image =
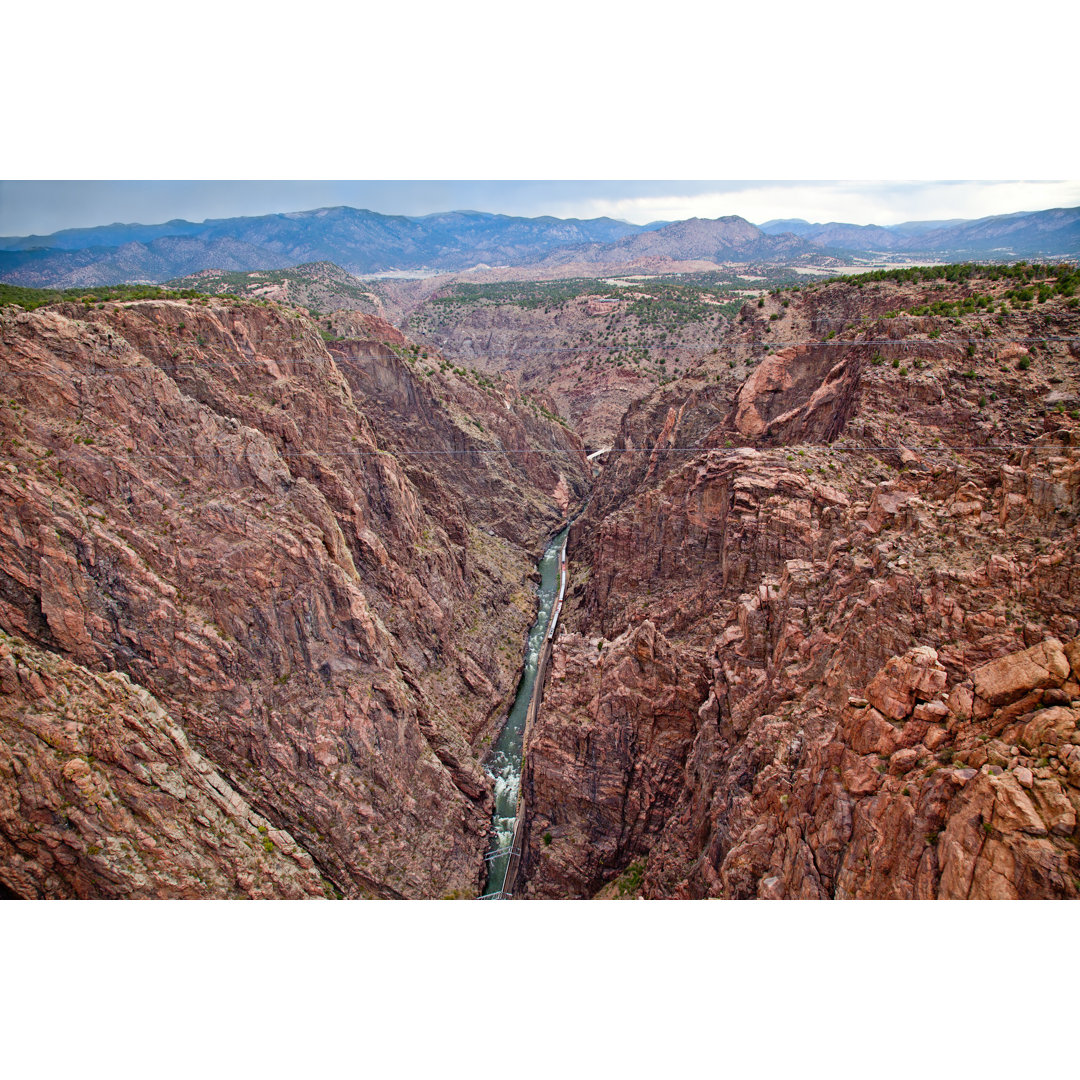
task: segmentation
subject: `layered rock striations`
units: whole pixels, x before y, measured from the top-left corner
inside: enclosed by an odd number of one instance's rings
[[[902,322],[883,313],[923,302],[927,286],[885,284],[867,289],[841,283],[745,309],[739,329],[750,347],[771,313],[790,323],[785,339],[820,343],[766,352],[741,384],[707,369],[662,389],[627,413],[616,447],[645,451],[612,456],[570,543],[572,579],[542,711],[527,746],[523,788],[528,809],[519,889],[529,896],[764,897],[1073,897],[1078,891],[1080,656],[1080,428],[1069,404],[1077,393],[1078,312],[1060,297],[992,319],[989,312]],[[958,297],[974,287],[960,282],[941,291]]]
[[[98,674],[0,631],[0,725],[0,852],[5,886],[17,896],[64,898],[193,898],[216,897],[303,898],[333,894],[332,887],[289,834],[258,813],[204,756],[194,750],[182,729],[151,694],[117,670]]]
[[[659,385],[697,365],[702,357],[714,353],[730,322],[726,314],[749,282],[733,274],[720,276],[709,285],[677,284],[665,279],[640,286],[629,278],[522,284],[518,292],[506,286],[446,284],[412,309],[405,324],[410,333],[492,376],[510,379],[523,391],[545,394],[592,448],[611,445],[625,412]]]
[[[522,780],[525,811],[517,895],[540,897],[1074,897],[1080,887],[1080,567],[1075,536],[1080,515],[1080,313],[1066,294],[970,274],[936,281],[839,282],[747,303],[712,351],[654,390],[636,385],[570,542],[571,574],[540,713],[528,736]],[[481,761],[517,683],[521,644],[535,612],[532,566],[546,538],[584,501],[590,477],[581,442],[546,406],[414,342],[374,315],[343,309],[322,317],[264,302],[221,299],[0,308],[0,886],[13,896],[472,896],[480,886],[492,803]]]
[[[381,319],[341,315],[329,348],[305,314],[272,305],[214,300],[6,308],[0,326],[0,625],[6,633],[0,880],[17,895],[257,895],[436,896],[477,892],[490,814],[490,783],[479,762],[516,683],[522,641],[536,607],[529,577],[545,538],[584,493],[587,473],[578,439],[515,397],[459,376],[437,356],[426,358]],[[75,825],[44,822],[47,810]]]

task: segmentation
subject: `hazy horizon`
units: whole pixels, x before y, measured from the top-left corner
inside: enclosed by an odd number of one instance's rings
[[[1080,181],[549,181],[169,181],[165,180],[111,181],[48,180],[44,181],[0,181],[0,236],[46,236],[63,230],[121,224],[155,225],[178,219],[198,223],[213,219],[307,212],[339,205],[413,218],[439,213],[475,211],[521,217],[593,218],[608,217],[634,224],[736,215],[757,224],[779,219],[889,226],[909,221],[967,219],[1080,205]]]

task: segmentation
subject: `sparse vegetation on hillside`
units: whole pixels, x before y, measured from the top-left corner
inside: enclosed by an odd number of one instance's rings
[[[334,263],[322,262],[298,266],[291,269],[242,272],[208,271],[167,282],[173,288],[196,287],[204,292],[216,295],[233,295],[253,297],[271,295],[284,302],[309,308],[313,314],[348,309],[377,314],[381,313],[382,295],[376,283],[362,282]]]
[[[458,332],[473,336],[481,319],[497,319],[498,310],[535,312],[528,343],[522,338],[510,353],[576,353],[585,360],[585,372],[600,364],[635,369],[657,381],[666,375],[659,369],[668,360],[678,363],[680,351],[712,348],[716,338],[747,299],[805,278],[790,269],[752,267],[743,272],[719,271],[676,275],[578,278],[542,282],[456,283],[431,298],[410,317],[406,330],[453,353]]]
[[[577,278],[559,281],[533,282],[503,282],[483,284],[461,283],[452,286],[444,292],[437,294],[428,301],[430,305],[448,310],[464,305],[510,304],[527,309],[542,307],[563,306],[571,299],[597,292],[598,287],[603,291],[604,287],[596,278]]]
[[[847,282],[858,286],[887,281],[903,284],[917,284],[940,281],[955,283],[965,283],[976,280],[994,281],[1009,280],[1018,282],[1021,287],[1038,282],[1044,283],[1039,290],[1041,296],[1062,295],[1073,296],[1080,281],[1080,269],[1069,263],[1047,264],[1035,264],[1020,261],[1013,264],[989,264],[965,263],[876,270],[868,273],[830,278],[829,282]],[[1024,299],[1034,299],[1034,291],[1027,289],[1032,294]]]
[[[604,300],[629,302],[622,311],[648,322],[676,327],[687,322],[716,319],[718,314],[729,316],[737,311],[744,292],[770,290],[810,279],[788,269],[766,268],[748,268],[749,274],[717,271],[656,276],[595,277],[533,282],[457,283],[427,300],[427,306],[436,310],[435,322],[444,322],[460,317],[470,309],[486,306],[513,306],[528,310],[545,309],[546,313],[566,309],[571,301],[585,297]],[[414,320],[426,321],[421,313]]]
[[[816,325],[823,331],[823,341],[876,319],[895,320],[908,317],[926,320],[916,327],[905,324],[900,333],[924,333],[933,341],[956,332],[990,338],[998,327],[1007,327],[1009,318],[1024,312],[1037,312],[1052,299],[1064,299],[1064,304],[1051,305],[1044,314],[1056,324],[1067,318],[1069,310],[1080,307],[1080,268],[1071,263],[1041,264],[1021,261],[1014,264],[986,264],[968,263],[883,269],[862,274],[837,277],[816,283],[807,292],[825,295],[824,291],[850,285],[886,299],[892,306],[876,315],[866,309],[853,324],[834,325],[847,317],[821,308],[815,314]],[[746,306],[739,320],[745,323],[750,317]],[[975,346],[968,344],[969,356]]]
[[[0,306],[17,305],[27,310],[32,310],[52,303],[67,302],[99,303],[153,299],[157,300],[200,299],[208,297],[205,292],[190,288],[176,289],[150,285],[124,285],[58,290],[21,287],[0,283]]]
[[[615,882],[615,888],[620,896],[634,895],[640,889],[644,874],[646,865],[644,860],[635,860]]]

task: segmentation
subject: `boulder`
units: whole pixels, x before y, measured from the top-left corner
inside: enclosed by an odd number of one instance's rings
[[[891,657],[866,689],[866,696],[874,707],[886,716],[895,719],[904,719],[912,713],[917,700],[928,701],[945,689],[947,678],[946,670],[938,663],[938,656],[934,649],[925,646],[911,649],[902,657]]]
[[[877,790],[881,782],[881,776],[871,765],[866,758],[844,750],[841,767],[841,777],[845,788],[851,795],[862,795],[871,794]]]
[[[914,768],[918,759],[918,751],[913,748],[907,748],[896,751],[891,757],[889,763],[889,773],[894,776],[904,775]]]
[[[1068,798],[1064,793],[1059,782],[1054,780],[1036,779],[1033,784],[1035,800],[1042,819],[1052,834],[1060,836],[1071,836],[1076,827],[1076,817],[1075,812]]]
[[[1063,651],[1070,665],[1072,676],[1074,680],[1080,681],[1080,636],[1066,643],[1063,647]]]
[[[1074,710],[1056,706],[1039,710],[1029,722],[1025,724],[1019,736],[1019,742],[1029,749],[1048,743],[1057,745],[1069,739],[1076,731],[1077,714]]]
[[[997,707],[1016,701],[1032,690],[1062,685],[1069,676],[1070,664],[1058,639],[1049,638],[1023,651],[1008,654],[979,667],[972,672],[975,695],[988,705]]]
[[[1008,772],[990,776],[990,780],[995,797],[993,812],[992,826],[1001,833],[1018,832],[1033,836],[1046,836],[1048,831],[1030,798],[1020,784],[1016,776]]]

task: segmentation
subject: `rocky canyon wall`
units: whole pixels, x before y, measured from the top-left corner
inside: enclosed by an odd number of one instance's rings
[[[460,377],[434,355],[427,359],[387,323],[357,314],[328,347],[306,314],[276,305],[223,300],[51,305],[29,313],[9,306],[0,312],[0,657],[5,694],[0,715],[0,882],[19,896],[475,895],[491,810],[490,783],[479,762],[516,685],[522,643],[536,605],[529,576],[546,538],[584,494],[588,475],[577,438],[517,398]]]
[[[668,386],[627,413],[617,445],[646,451],[612,457],[571,540],[571,586],[542,713],[527,747],[523,786],[528,809],[520,891],[530,896],[763,897],[1074,897],[1080,884],[1076,823],[1080,802],[1080,638],[1080,424],[1076,420],[1078,311],[1060,298],[993,319],[987,311],[950,320],[884,318],[883,312],[921,303],[926,287],[888,283],[866,290],[842,283],[744,312],[743,333],[763,339],[759,319],[787,320],[786,339],[821,343],[763,353],[748,378],[734,385],[718,363]]]

